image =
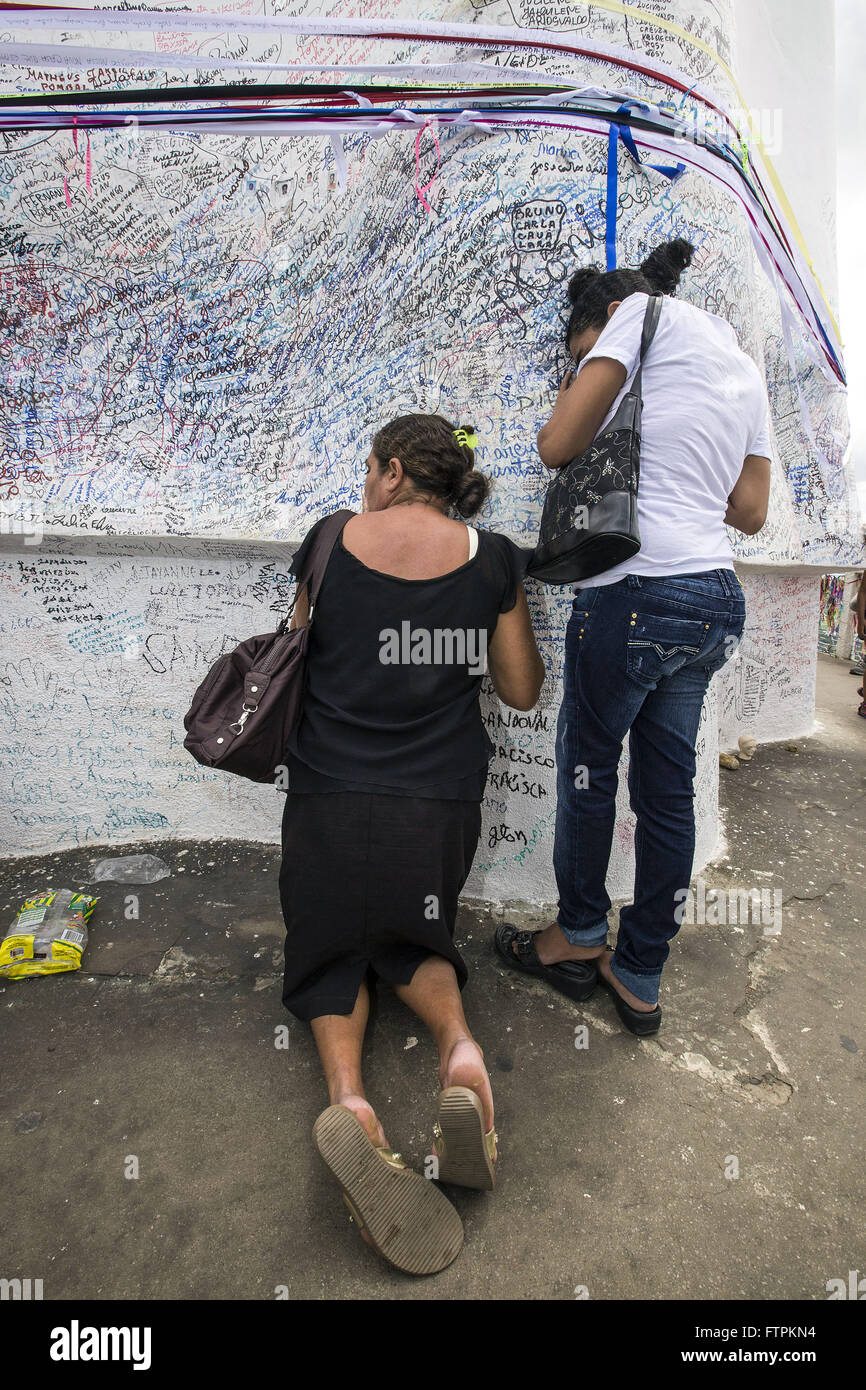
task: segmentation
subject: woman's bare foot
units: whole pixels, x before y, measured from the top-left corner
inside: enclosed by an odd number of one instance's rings
[[[610,957],[611,953],[605,950],[604,954],[598,961],[598,968],[600,972],[625,1002],[633,1009],[640,1012],[654,1012],[657,1005],[649,1004],[631,992],[613,973],[610,966]]]
[[[351,1093],[337,1094],[331,1097],[331,1104],[342,1106],[350,1110],[354,1113],[373,1144],[377,1147],[388,1147],[383,1129],[370,1104],[364,1097]]]
[[[533,934],[533,943],[542,965],[553,965],[567,960],[572,961],[595,959],[606,951],[606,946],[573,946],[567,941],[558,922],[554,921],[545,928]],[[515,941],[512,946],[513,954],[518,955]]]
[[[452,1086],[464,1086],[474,1091],[482,1102],[485,1134],[494,1128],[494,1111],[491,1085],[484,1062],[482,1050],[470,1035],[464,1035],[451,1040],[447,1048],[440,1053],[440,1084],[443,1089]]]

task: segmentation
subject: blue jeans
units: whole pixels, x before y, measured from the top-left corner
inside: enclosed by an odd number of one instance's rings
[[[704,573],[656,578],[628,575],[614,584],[578,589],[566,633],[564,694],[557,725],[557,805],[554,862],[559,898],[558,922],[567,940],[573,945],[596,946],[606,942],[610,901],[605,884],[615,822],[618,766],[625,734],[629,732],[629,795],[637,823],[635,834],[636,867],[633,903],[622,910],[611,968],[620,981],[643,1001],[656,1004],[662,968],[682,916],[683,891],[689,887],[695,847],[694,797],[695,749],[703,701],[710,679],[734,651],[745,626],[745,598],[733,570],[719,569]]]

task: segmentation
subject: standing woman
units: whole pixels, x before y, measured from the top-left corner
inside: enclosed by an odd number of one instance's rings
[[[535,934],[505,924],[496,931],[497,950],[509,966],[533,974],[576,999],[585,999],[600,982],[611,992],[622,1023],[637,1036],[655,1033],[660,1027],[659,982],[690,881],[695,845],[693,790],[695,748],[703,701],[710,680],[735,650],[745,624],[745,604],[725,526],[755,535],[766,520],[770,482],[768,400],[762,376],[725,319],[667,296],[642,369],[643,416],[638,509],[641,548],[630,560],[578,585],[566,634],[564,692],[557,730],[557,813],[553,856],[560,903],[556,920]],[[569,283],[571,310],[565,342],[579,369],[565,375],[552,416],[537,436],[539,453],[548,469],[560,468],[582,453],[614,412],[636,371],[648,294],[672,295],[695,248],[678,238],[655,249],[637,270],[578,270]],[[610,901],[605,884],[616,814],[617,770],[625,733],[629,733],[629,793],[636,819],[634,900],[621,911],[615,951],[606,946]]]
[[[502,701],[524,711],[536,703],[545,673],[533,634],[522,580],[529,554],[498,533],[470,528],[448,512],[471,518],[486,500],[490,482],[476,469],[467,434],[436,414],[400,416],[376,433],[367,462],[363,513],[349,517],[335,544],[312,616],[303,716],[290,741],[280,891],[287,932],[283,1002],[295,1016],[311,1023],[332,1105],[316,1121],[314,1137],[368,1243],[399,1268],[414,1274],[431,1273],[453,1261],[463,1241],[460,1217],[438,1188],[392,1154],[362,1081],[361,1054],[374,980],[381,977],[429,1027],[438,1045],[440,1086],[435,1148],[441,1180],[477,1188],[493,1187],[496,1136],[489,1078],[460,1003],[468,971],[453,939],[458,898],[475,856],[491,743],[483,724],[478,697],[486,668]],[[320,519],[294,557],[293,571],[300,574]],[[292,626],[308,622],[306,590],[300,591]]]

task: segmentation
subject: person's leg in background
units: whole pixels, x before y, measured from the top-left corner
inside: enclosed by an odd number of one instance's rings
[[[632,598],[625,579],[616,584],[578,591],[566,634],[563,698],[557,729],[557,797],[554,862],[559,899],[557,919],[532,937],[541,964],[598,958],[604,947],[608,931],[607,913],[611,904],[605,885],[615,823],[619,765],[624,738],[648,691],[626,679],[624,656]]]
[[[679,928],[675,916],[677,890],[689,887],[695,847],[694,778],[696,765],[695,744],[709,676],[698,668],[687,666],[663,681],[648,695],[630,731],[628,781],[631,807],[637,819],[635,834],[635,887],[633,903],[621,909],[616,949],[611,959],[598,962],[605,975],[613,974],[622,988],[618,991],[631,1007],[644,1012],[656,1008],[661,971],[669,951],[667,943]]]
[[[643,702],[630,730],[629,790],[631,806],[637,818],[635,837],[635,887],[633,903],[621,910],[616,950],[611,958],[599,960],[599,967],[609,981],[614,975],[618,992],[631,1008],[647,1013],[657,1006],[660,977],[669,952],[669,942],[679,929],[685,890],[689,889],[695,849],[694,785],[696,746],[703,704],[711,677],[726,662],[744,629],[745,609],[736,579],[720,581],[732,594],[725,616],[706,607],[708,641],[700,654],[667,677],[662,676]]]

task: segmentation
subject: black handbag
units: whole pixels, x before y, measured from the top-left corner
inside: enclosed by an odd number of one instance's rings
[[[548,485],[543,508],[538,542],[526,570],[530,576],[555,585],[591,578],[630,558],[641,548],[637,508],[641,435],[641,390],[642,362],[658,325],[663,295],[649,295],[642,331],[639,365],[628,392],[624,395],[614,415],[586,451],[556,471]]]

